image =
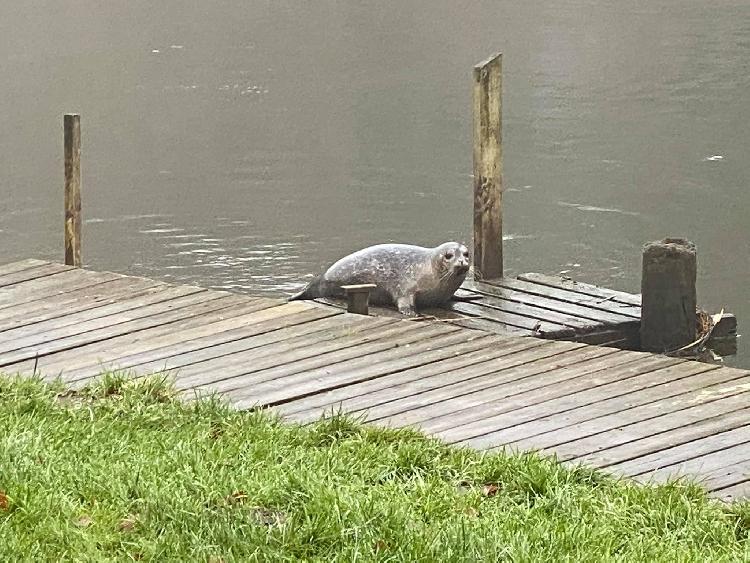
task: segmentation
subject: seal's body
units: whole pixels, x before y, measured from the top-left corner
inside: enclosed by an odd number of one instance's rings
[[[342,285],[373,284],[377,286],[370,294],[370,303],[378,305],[395,305],[403,315],[416,316],[416,308],[432,306],[448,301],[464,280],[469,268],[469,252],[465,245],[454,242],[447,242],[435,248],[430,248],[401,244],[381,244],[362,249],[337,261],[323,274],[312,281],[304,290],[290,298],[290,300],[345,296]]]

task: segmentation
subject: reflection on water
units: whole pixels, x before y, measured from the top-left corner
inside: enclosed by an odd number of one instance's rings
[[[59,260],[62,254],[61,113],[82,112],[83,156],[84,259],[91,267],[241,291],[278,295],[292,292],[337,258],[366,245],[392,241],[432,245],[448,240],[471,240],[470,66],[497,50],[504,51],[504,119],[506,263],[509,275],[525,271],[558,272],[630,292],[639,290],[641,244],[667,236],[686,236],[699,246],[699,300],[713,312],[724,307],[750,323],[750,306],[744,282],[750,275],[750,158],[750,6],[746,0],[593,1],[547,2],[413,0],[387,5],[325,0],[309,4],[285,0],[232,3],[59,1],[55,3],[7,2],[0,12],[0,68],[3,78],[0,113],[0,262],[33,256]],[[750,351],[741,345],[736,363],[750,367]]]

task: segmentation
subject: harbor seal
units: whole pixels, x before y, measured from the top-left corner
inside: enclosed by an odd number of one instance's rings
[[[469,269],[469,251],[465,245],[455,242],[447,242],[433,248],[402,244],[381,244],[365,248],[338,260],[321,275],[312,280],[305,289],[289,298],[290,301],[326,297],[344,297],[344,292],[340,286],[360,284],[373,284],[377,286],[370,294],[370,303],[377,305],[395,305],[404,316],[417,316],[417,307],[428,307],[448,301],[463,282]]]

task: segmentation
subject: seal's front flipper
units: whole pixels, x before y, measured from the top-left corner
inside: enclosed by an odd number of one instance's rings
[[[415,304],[415,295],[399,297],[396,302],[397,307],[400,313],[405,316],[412,317],[417,317],[418,315],[416,311]]]

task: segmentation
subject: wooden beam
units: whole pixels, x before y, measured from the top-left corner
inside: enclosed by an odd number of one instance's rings
[[[502,116],[502,54],[497,54],[473,68],[473,174],[474,196],[474,279],[490,279],[503,277],[502,225]]]
[[[81,252],[81,201],[80,197],[81,179],[80,163],[81,145],[80,114],[64,114],[64,162],[65,182],[64,186],[65,198],[65,228],[64,232],[65,252],[65,264],[77,267],[82,267]]]
[[[357,314],[368,315],[369,311],[369,299],[370,291],[376,288],[376,284],[358,284],[356,285],[346,285],[342,286],[346,294],[347,300],[347,312]]]

